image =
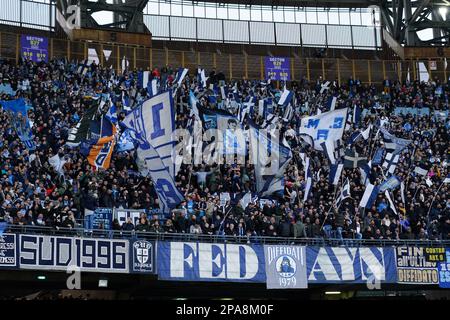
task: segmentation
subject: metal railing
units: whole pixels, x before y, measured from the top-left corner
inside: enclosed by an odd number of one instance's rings
[[[370,246],[384,247],[389,246],[409,246],[432,247],[450,247],[450,240],[387,240],[357,239],[315,238],[267,237],[269,236],[249,236],[209,235],[203,234],[152,232],[125,231],[107,230],[90,230],[82,228],[58,228],[37,226],[9,225],[4,232],[6,233],[27,234],[34,234],[52,236],[61,236],[89,238],[128,239],[143,239],[151,241],[203,242],[212,243],[260,244],[267,244],[321,246],[345,246],[349,247]]]

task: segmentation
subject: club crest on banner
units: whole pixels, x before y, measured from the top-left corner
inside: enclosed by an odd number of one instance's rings
[[[295,274],[297,270],[297,266],[295,260],[291,257],[287,255],[283,255],[278,258],[276,262],[276,269],[279,275],[284,278],[291,278],[296,275]]]
[[[142,240],[133,242],[133,260],[132,267],[133,271],[142,271],[153,272],[153,261],[152,257],[153,251],[153,244],[150,242]]]

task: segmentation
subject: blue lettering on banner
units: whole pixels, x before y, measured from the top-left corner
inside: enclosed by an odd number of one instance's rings
[[[336,117],[334,120],[333,128],[336,129],[342,128],[344,122],[344,118],[342,117]]]
[[[65,272],[69,266],[78,266],[82,271],[91,272],[128,273],[129,269],[129,244],[127,240],[84,239],[74,238],[32,235],[19,235],[19,268],[26,269],[61,270]]]
[[[306,128],[310,128],[312,127],[316,129],[318,127],[320,120],[321,119],[308,119],[308,122]]]
[[[390,247],[381,248],[373,247],[343,248],[345,247],[307,247],[307,269],[308,283],[339,283],[343,282],[356,283],[376,283],[377,281],[381,283],[396,283],[396,273],[394,249]]]
[[[259,245],[224,244],[212,243],[158,242],[158,278],[164,280],[191,281],[214,281],[247,282],[260,282],[264,283],[266,279],[264,253],[263,246]]]
[[[9,234],[5,235],[0,235],[0,268],[15,268],[17,267],[16,244],[16,236],[13,234]]]
[[[154,131],[151,135],[151,139],[155,139],[157,138],[165,135],[165,130],[161,128],[161,118],[160,113],[162,109],[163,111],[164,106],[163,103],[158,103],[160,104],[153,105],[152,108],[153,121]]]
[[[328,136],[329,130],[323,129],[319,129],[317,132],[317,140],[320,140],[322,138],[325,140],[327,140]]]
[[[154,267],[155,259],[155,242],[153,242],[142,240],[138,240],[134,241],[130,241],[130,256],[131,260],[130,265],[130,272],[137,273],[155,273],[155,265]]]
[[[450,248],[446,248],[445,253],[445,261],[437,263],[438,267],[439,283],[439,287],[441,288],[445,288],[449,289],[450,287]]]
[[[85,219],[85,223],[84,227],[87,229],[98,229],[111,230],[111,228],[113,217],[113,210],[109,208],[97,208],[94,212],[94,213],[86,216]]]

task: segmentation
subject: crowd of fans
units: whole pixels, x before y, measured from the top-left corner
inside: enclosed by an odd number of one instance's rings
[[[113,223],[113,230],[167,233],[220,234],[239,236],[268,236],[306,238],[338,237],[372,239],[450,239],[450,192],[448,184],[442,184],[449,171],[449,118],[441,119],[434,116],[434,111],[448,111],[450,84],[431,79],[427,82],[414,81],[402,83],[387,79],[381,84],[363,84],[357,79],[350,79],[344,83],[332,82],[329,90],[320,93],[325,78],[310,82],[304,78],[300,81],[287,83],[287,87],[295,93],[294,117],[289,121],[282,121],[283,108],[275,108],[274,113],[281,117],[276,127],[287,139],[292,149],[293,159],[284,173],[285,183],[284,194],[262,204],[258,201],[250,204],[245,208],[238,202],[239,194],[255,191],[255,178],[253,165],[182,165],[175,181],[186,200],[169,216],[144,214],[136,225],[130,220],[120,226],[117,220]],[[98,207],[111,207],[153,210],[159,208],[159,201],[150,178],[139,176],[134,151],[114,153],[109,170],[93,170],[78,148],[69,148],[66,144],[69,129],[75,126],[93,100],[88,97],[101,93],[109,93],[118,97],[115,103],[119,111],[119,121],[124,119],[126,113],[121,98],[124,93],[139,102],[145,99],[145,89],[137,88],[137,70],[127,70],[118,75],[111,68],[104,68],[93,63],[85,75],[78,72],[78,64],[57,60],[37,64],[30,61],[21,61],[18,65],[2,59],[0,66],[0,85],[10,85],[16,96],[0,91],[0,101],[24,97],[33,108],[28,112],[37,149],[30,153],[19,138],[6,112],[0,109],[0,219],[9,224],[73,228],[80,226],[86,210],[91,211]],[[318,107],[327,112],[325,103],[330,95],[338,95],[337,108],[359,106],[365,111],[358,128],[365,129],[371,123],[376,127],[369,141],[360,141],[354,146],[357,152],[370,158],[375,150],[382,145],[382,138],[374,139],[380,118],[387,122],[386,127],[395,136],[414,140],[402,153],[395,174],[405,183],[405,203],[398,188],[393,193],[393,199],[398,215],[390,207],[384,194],[380,193],[373,207],[365,210],[357,207],[365,188],[361,182],[359,169],[344,169],[342,181],[348,178],[351,184],[351,195],[339,208],[334,204],[338,190],[328,182],[329,162],[325,155],[303,143],[296,134],[301,117],[316,113]],[[278,99],[282,89],[277,89],[275,82],[268,85],[259,81],[239,80],[227,80],[221,71],[209,73],[208,84],[224,83],[231,89],[236,87],[242,100],[252,92],[260,99],[272,94]],[[176,101],[176,124],[178,128],[187,128],[191,116],[189,101],[189,90],[198,91],[196,70],[191,72],[178,90]],[[303,202],[305,183],[304,167],[299,156],[300,151],[309,156],[314,177],[311,193],[307,201]],[[161,86],[168,87],[173,85],[176,72],[169,67],[152,70],[152,75],[161,79]],[[393,114],[396,107],[430,108],[430,115],[418,116]],[[62,176],[50,165],[48,159],[56,154],[67,159]],[[384,180],[381,166],[373,166],[369,180],[378,185]],[[428,169],[427,177],[431,185],[425,183],[425,178],[414,173],[412,169],[419,164]],[[200,100],[205,108],[217,108],[207,94]],[[232,200],[221,207],[220,193],[230,192]],[[344,142],[358,126],[353,124],[343,137]],[[259,125],[265,120],[256,112],[251,116]],[[302,111],[306,102],[310,110]]]

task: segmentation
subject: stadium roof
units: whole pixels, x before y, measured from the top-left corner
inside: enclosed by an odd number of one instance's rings
[[[357,8],[362,7],[360,8],[368,7],[372,5],[378,5],[376,6],[384,5],[392,3],[392,1],[384,0],[308,0],[304,1],[298,0],[246,0],[242,1],[236,0],[223,0],[219,1],[215,0],[203,0],[207,2],[218,3],[227,3],[242,4],[253,5],[278,6],[312,7],[334,7]],[[445,0],[432,0],[433,5],[440,6],[448,6],[450,2]],[[415,7],[419,6],[422,1],[418,0],[416,1],[411,1],[411,6]]]

